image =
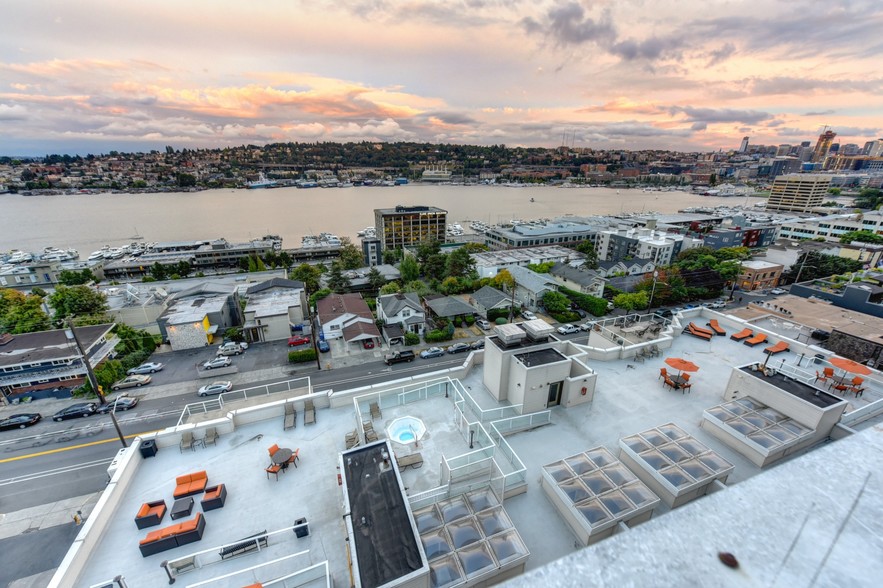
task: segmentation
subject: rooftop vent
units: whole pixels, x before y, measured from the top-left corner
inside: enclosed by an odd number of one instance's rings
[[[519,344],[528,334],[516,324],[505,324],[496,326],[494,329],[500,341],[506,346],[513,346]]]
[[[521,327],[526,333],[528,338],[535,341],[544,340],[548,338],[554,331],[554,328],[542,319],[534,319],[521,323]]]

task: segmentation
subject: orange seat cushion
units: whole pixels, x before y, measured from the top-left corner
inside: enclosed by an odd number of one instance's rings
[[[202,500],[208,500],[213,499],[219,497],[223,488],[223,484],[219,484],[221,485],[216,486],[211,490],[206,492]]]

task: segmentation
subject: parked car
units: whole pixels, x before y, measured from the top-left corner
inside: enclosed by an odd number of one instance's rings
[[[298,335],[288,338],[288,346],[291,347],[298,346],[310,343],[310,338],[306,336]]]
[[[484,339],[480,339],[470,344],[470,349],[475,350],[477,350],[484,349],[485,345],[485,341]]]
[[[479,319],[477,320],[476,321],[476,325],[480,328],[484,330],[490,330],[492,326],[487,320],[483,319]]]
[[[656,314],[663,318],[670,318],[673,316],[673,312],[671,309],[663,308],[656,311]]]
[[[111,389],[115,391],[117,390],[135,387],[140,387],[149,384],[152,380],[151,376],[134,374],[127,377],[112,384]]]
[[[579,326],[579,329],[583,331],[589,331],[593,328],[595,323],[591,321],[584,323]]]
[[[466,343],[455,343],[447,348],[447,354],[454,354],[469,351],[470,349],[470,345]]]
[[[330,351],[330,347],[329,343],[325,340],[324,339],[320,339],[317,344],[318,350],[323,353],[326,352]]]
[[[780,295],[785,294],[788,292],[786,290],[779,288],[775,288],[770,291],[771,294],[776,295]]]
[[[226,356],[233,355],[238,355],[243,354],[244,350],[239,343],[231,342],[222,345],[217,351],[217,355],[222,355]]]
[[[214,358],[203,363],[202,366],[204,369],[208,370],[216,368],[228,367],[232,364],[232,360],[227,356],[218,356]]]
[[[363,340],[362,344],[364,349],[372,349],[376,346],[373,339],[365,339],[367,340]]]
[[[71,405],[59,411],[52,416],[53,420],[57,422],[64,420],[81,417],[87,417],[97,413],[97,405],[92,402],[84,402]]]
[[[216,381],[203,386],[198,391],[198,395],[202,397],[209,395],[213,395],[231,391],[233,386],[231,381]]]
[[[420,352],[420,357],[424,359],[438,357],[445,355],[445,350],[439,347],[430,347]]]
[[[387,365],[391,365],[395,363],[410,362],[416,357],[413,351],[407,350],[402,350],[385,356],[384,360]]]
[[[96,411],[101,414],[106,414],[110,412],[116,412],[125,411],[135,407],[138,403],[138,399],[133,397],[125,396],[120,396],[112,401],[108,401],[106,405],[101,405]]]
[[[127,371],[127,375],[140,374],[151,374],[162,370],[164,366],[162,363],[148,362],[134,368],[132,368]]]
[[[557,328],[557,332],[560,334],[571,334],[579,332],[579,327],[571,324],[566,324]]]
[[[537,316],[532,312],[528,310],[521,311],[521,315],[524,319],[529,320],[533,320],[537,319]]]
[[[726,304],[725,302],[718,300],[708,305],[709,308],[714,309],[721,309],[725,308]]]
[[[7,418],[0,420],[0,430],[21,429],[34,425],[42,419],[41,414],[37,413],[27,413],[25,414],[16,414],[12,415]]]
[[[241,349],[246,350],[248,349],[249,345],[247,342],[243,341],[238,342],[226,337],[225,336],[220,347],[222,347],[226,345],[233,344],[239,345]]]

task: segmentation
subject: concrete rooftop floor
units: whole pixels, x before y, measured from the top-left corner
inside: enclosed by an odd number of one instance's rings
[[[317,424],[305,426],[299,413],[297,427],[283,432],[280,418],[239,426],[234,433],[221,436],[216,445],[180,453],[177,448],[162,449],[155,458],[145,460],[116,512],[115,519],[88,560],[83,580],[84,586],[122,574],[131,588],[160,585],[166,581],[160,562],[232,542],[258,532],[291,526],[298,517],[308,518],[310,536],[298,539],[292,534],[272,542],[266,551],[214,564],[179,577],[178,584],[188,585],[308,549],[309,555],[293,559],[287,573],[327,559],[335,585],[349,585],[341,505],[342,497],[337,481],[338,453],[344,449],[344,436],[356,427],[352,404],[342,408],[317,410]],[[641,364],[626,360],[587,363],[599,374],[594,402],[568,409],[553,407],[551,425],[506,437],[527,468],[528,491],[505,501],[504,505],[531,553],[526,569],[536,569],[577,550],[574,538],[538,485],[542,466],[601,444],[618,457],[618,439],[672,421],[736,466],[727,485],[737,484],[759,473],[758,467],[699,428],[703,410],[725,401],[724,389],[734,366],[764,361],[763,346],[751,348],[723,336],[709,342],[688,336],[675,337],[672,348]],[[206,513],[206,530],[201,541],[142,559],[137,544],[149,531],[173,524],[166,515],[160,526],[137,530],[133,518],[141,503],[164,498],[171,508],[175,476],[205,469],[210,484],[225,483],[229,489],[226,507]],[[387,409],[373,426],[381,438],[386,437],[386,426],[398,416],[418,416],[428,428],[418,447],[393,445],[403,453],[420,450],[425,460],[424,467],[401,472],[409,495],[439,486],[441,456],[453,457],[468,452],[468,445],[455,426],[453,399],[437,398]],[[692,378],[692,392],[687,394],[664,388],[658,376],[665,357],[683,357],[701,366]],[[268,480],[263,470],[269,463],[267,448],[272,444],[301,449],[299,466]],[[496,404],[482,385],[481,363],[460,381],[484,408]],[[261,579],[260,574],[249,574],[218,582],[212,586],[241,586]],[[662,502],[653,514],[655,519],[669,510]],[[797,361],[794,353],[781,356],[790,363]],[[192,516],[200,511],[198,495]],[[371,418],[363,408],[363,420]]]

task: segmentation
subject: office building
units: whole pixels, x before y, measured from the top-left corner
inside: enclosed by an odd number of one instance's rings
[[[382,250],[404,248],[435,240],[444,244],[446,237],[446,227],[447,211],[439,208],[427,206],[407,206],[399,205],[394,208],[374,209],[376,233],[381,242]]]
[[[815,147],[812,160],[818,162],[823,161],[827,155],[833,143],[834,138],[836,137],[836,133],[830,130],[827,130],[820,135]]]
[[[748,149],[749,141],[749,137],[745,136],[742,140],[739,150],[739,152],[743,153],[747,153]]]
[[[809,212],[815,207],[820,206],[824,200],[831,183],[831,176],[827,175],[803,174],[786,174],[775,178],[766,206],[767,210],[784,210],[800,212]]]

